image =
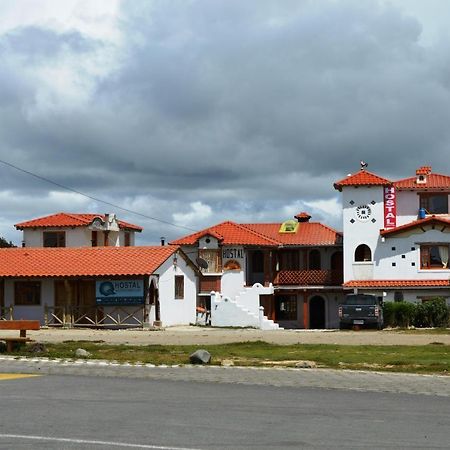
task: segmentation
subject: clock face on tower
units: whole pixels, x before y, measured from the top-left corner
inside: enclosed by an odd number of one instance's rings
[[[363,222],[368,221],[372,213],[371,208],[367,205],[361,205],[356,208],[356,217],[359,221]]]

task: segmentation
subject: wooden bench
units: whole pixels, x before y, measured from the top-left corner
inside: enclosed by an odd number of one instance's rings
[[[0,337],[0,340],[6,342],[7,349],[5,350],[8,352],[12,352],[15,344],[22,344],[32,340],[25,335],[28,330],[40,330],[40,322],[37,320],[0,320],[0,330],[19,330],[21,334],[17,337]]]

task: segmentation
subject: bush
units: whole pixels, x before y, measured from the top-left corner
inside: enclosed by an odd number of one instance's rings
[[[446,303],[445,299],[441,297],[437,297],[433,299],[420,304],[416,304],[416,314],[414,324],[417,327],[447,327],[449,324],[449,308]]]
[[[412,303],[404,302],[387,302],[384,304],[383,311],[384,325],[394,327],[408,327],[414,323],[416,309],[416,305]]]
[[[449,326],[450,310],[446,303],[445,299],[441,297],[437,297],[433,299],[419,304],[404,302],[386,302],[383,307],[384,322],[385,326],[398,327],[408,327],[413,324],[416,328],[431,327],[445,327]]]

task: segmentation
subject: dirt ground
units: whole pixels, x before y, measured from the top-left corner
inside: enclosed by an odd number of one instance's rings
[[[407,333],[403,331],[393,331],[389,330],[377,331],[368,330],[354,331],[320,330],[287,330],[265,331],[250,329],[226,329],[187,326],[183,327],[172,327],[160,330],[144,330],[140,329],[124,330],[61,329],[44,329],[37,331],[29,331],[27,336],[38,342],[46,342],[81,341],[85,340],[116,344],[145,345],[153,344],[180,345],[199,345],[216,344],[251,341],[263,341],[282,345],[293,344],[331,344],[354,345],[414,345],[443,344],[450,345],[450,329],[448,334],[435,334],[423,332]],[[2,331],[0,337],[17,336],[19,331]]]

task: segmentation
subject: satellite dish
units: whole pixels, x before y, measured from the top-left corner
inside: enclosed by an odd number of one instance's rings
[[[203,269],[208,269],[208,264],[206,260],[200,257],[197,257],[196,260],[197,266]]]

